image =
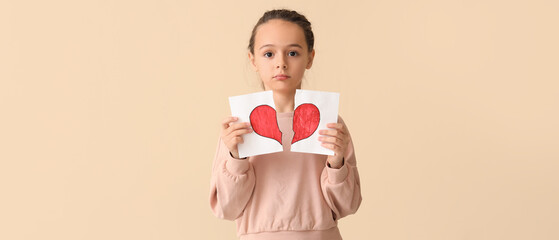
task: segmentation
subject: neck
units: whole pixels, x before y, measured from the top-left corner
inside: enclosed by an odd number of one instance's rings
[[[274,102],[276,107],[276,111],[279,113],[292,112],[294,111],[294,101],[295,91],[291,92],[278,92],[274,91],[273,94]]]

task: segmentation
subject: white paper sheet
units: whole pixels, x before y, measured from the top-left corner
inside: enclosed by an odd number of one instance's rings
[[[322,146],[318,138],[320,135],[318,132],[323,129],[329,129],[325,126],[329,123],[338,123],[339,93],[305,90],[301,90],[297,89],[295,97],[294,124],[293,127],[295,132],[291,147],[291,151],[296,152],[301,152],[328,155],[334,155],[333,151]],[[319,120],[318,127],[313,132],[316,115],[315,111],[317,107],[319,114]]]
[[[257,125],[253,126],[253,132],[243,135],[244,143],[238,144],[239,157],[242,158],[250,156],[283,151],[283,148],[281,143],[281,132],[278,133],[279,129],[280,128],[275,129],[271,120],[275,121],[275,125],[277,126],[276,114],[272,91],[265,91],[255,93],[237,96],[229,97],[230,106],[232,115],[239,118],[237,122],[251,122],[250,117],[252,112],[254,117],[260,116],[261,119],[260,124],[265,124],[273,127],[262,130],[262,125]],[[265,137],[257,133],[257,129],[262,135],[267,135],[270,137]],[[270,118],[272,111],[273,108],[273,119]],[[278,134],[279,134],[279,143],[278,140]]]
[[[255,93],[237,96],[229,97],[230,106],[232,115],[239,118],[237,122],[250,122],[254,131],[251,133],[243,135],[244,143],[238,144],[239,158],[283,151],[282,142],[282,134],[277,123],[275,107],[272,91],[265,91]],[[328,155],[334,155],[333,151],[321,146],[321,142],[317,140],[320,135],[318,130],[329,129],[325,126],[329,123],[337,123],[338,117],[339,97],[339,93],[305,90],[297,89],[295,96],[295,106],[293,120],[293,128],[294,134],[291,144],[291,151],[309,153]]]

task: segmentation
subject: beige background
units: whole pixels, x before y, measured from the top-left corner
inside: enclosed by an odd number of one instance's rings
[[[246,57],[246,47],[252,27],[264,11],[283,6],[300,11],[310,19],[315,31],[317,52],[313,68],[307,73],[303,89],[341,92],[340,111],[353,135],[362,183],[363,201],[358,213],[339,221],[345,239],[441,240],[454,239],[559,239],[559,71],[559,5],[557,1],[320,1],[92,1],[1,1],[0,8],[0,239],[55,239],[59,240],[136,239],[235,239],[235,224],[212,216],[208,202],[210,170],[222,118],[229,114],[227,97],[261,90]]]

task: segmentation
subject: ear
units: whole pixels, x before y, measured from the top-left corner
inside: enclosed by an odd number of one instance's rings
[[[315,54],[315,50],[313,49],[311,53],[309,53],[308,63],[307,64],[306,69],[310,69],[312,66]]]
[[[258,69],[255,63],[255,57],[249,50],[248,55],[248,57],[255,72],[258,72]]]

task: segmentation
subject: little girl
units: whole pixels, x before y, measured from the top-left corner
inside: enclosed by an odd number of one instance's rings
[[[295,92],[300,89],[304,72],[312,66],[314,55],[314,38],[310,22],[302,15],[294,11],[282,9],[269,11],[262,16],[253,29],[248,48],[248,54],[251,64],[262,80],[264,90],[272,90],[277,114],[277,121],[282,134],[283,152],[239,158],[237,144],[244,142],[241,135],[252,132],[248,122],[237,122],[237,117],[227,117],[222,123],[222,129],[212,169],[210,200],[211,209],[217,217],[237,221],[237,234],[241,239],[292,240],[298,239],[311,240],[342,240],[337,224],[338,219],[356,212],[361,202],[360,182],[353,145],[349,132],[342,119],[338,117],[338,123],[328,123],[328,129],[319,130],[321,146],[332,150],[335,154],[331,156],[296,152],[290,152],[291,143]]]

